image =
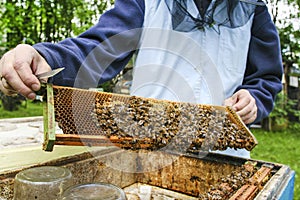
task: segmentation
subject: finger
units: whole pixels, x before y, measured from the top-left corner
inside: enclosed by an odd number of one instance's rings
[[[239,103],[241,102],[237,103],[237,104],[233,106],[236,108],[237,112],[237,114],[241,116],[242,117],[247,115],[252,112],[253,108],[254,108],[254,104],[250,102],[249,103],[243,102],[245,103]]]
[[[6,95],[10,95],[17,94],[17,91],[16,91],[9,85],[4,77],[1,77],[1,83],[3,87],[7,92],[6,91]]]
[[[32,68],[36,68],[34,59],[38,60],[36,57],[39,55],[31,46],[27,45],[18,45],[17,47],[6,54],[5,55],[0,64],[2,76],[5,78],[7,84],[3,83],[6,90],[11,88],[26,97],[30,99],[35,99],[35,93],[33,92],[39,90],[40,84],[38,80],[33,73]],[[8,89],[8,84],[10,86]]]
[[[2,72],[5,78],[1,80],[3,88],[7,91],[6,93],[8,94],[12,92],[17,93],[19,93],[26,97],[30,99],[34,99],[35,98],[35,94],[30,88],[26,86],[19,76],[16,71],[12,70],[11,71],[8,75],[4,72]],[[9,83],[8,80],[11,80]],[[9,78],[6,78],[7,77]]]
[[[13,66],[14,66],[15,54],[15,49],[10,51],[3,55],[2,59],[0,61],[0,70],[1,68],[0,75],[3,77],[1,83],[3,92],[8,95],[8,90],[14,91],[18,93],[19,91],[22,95],[26,96],[28,95],[33,91],[25,85],[24,84],[15,70]]]
[[[2,91],[4,91],[4,92],[7,96],[8,94],[14,92],[12,93],[17,93],[7,82],[5,78],[1,75],[0,76],[0,80]]]
[[[254,112],[244,117],[244,119],[242,119],[245,124],[251,124],[252,123],[256,120],[257,116],[257,112]]]
[[[237,99],[237,95],[233,95],[232,97],[228,98],[224,101],[224,105],[226,106],[230,106],[231,107],[236,103]]]
[[[249,112],[249,108],[250,106],[250,110],[252,106],[256,106],[256,104],[255,100],[251,95],[250,93],[244,93],[239,96],[239,99],[235,105],[233,106],[236,110],[237,111],[241,111],[246,108],[247,109],[243,111],[246,113]]]
[[[233,105],[233,107],[236,111],[240,111],[251,103],[251,100],[247,97],[240,97],[238,101]]]
[[[254,122],[256,118],[256,116],[252,116],[252,117],[248,119],[243,121],[245,124],[250,124]]]
[[[17,95],[17,92],[14,90],[8,85],[3,77],[1,77],[0,85],[0,89],[4,94],[8,96],[12,96]]]
[[[257,108],[255,104],[254,106],[248,107],[251,108],[250,111],[251,112],[244,112],[248,114],[241,114],[237,112],[238,114],[245,123],[247,124],[251,123],[256,119],[257,115]]]
[[[4,77],[1,77],[1,84],[3,85],[3,89],[4,88],[7,90],[13,90],[10,85],[9,85]]]
[[[34,75],[40,62],[39,55],[34,48],[28,45],[18,45],[15,49],[15,61],[13,66],[20,78],[24,83],[25,85],[31,89],[31,90],[36,91],[40,89],[40,83],[36,76]]]
[[[18,95],[18,93],[17,92],[13,90],[12,92],[12,90],[8,90],[6,94],[6,96],[12,96],[13,97]]]
[[[245,120],[252,117],[256,112],[254,108],[250,109],[246,108],[248,109],[244,109],[241,111],[237,112],[238,115],[244,120]],[[242,112],[243,110],[243,114]]]
[[[246,98],[245,98],[237,103],[235,106],[237,106],[239,109],[237,113],[241,116],[245,116],[252,112],[256,111],[257,110],[256,103],[254,98],[250,98],[248,97]]]

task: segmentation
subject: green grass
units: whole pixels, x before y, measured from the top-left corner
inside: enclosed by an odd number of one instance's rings
[[[258,129],[251,129],[252,133],[254,134],[258,141],[258,145],[251,151],[251,158],[253,159],[273,162],[274,163],[278,163],[286,165],[296,172],[295,188],[294,193],[294,200],[300,200],[300,182],[299,178],[300,168],[300,148],[299,150],[300,144],[300,131],[290,129],[280,132],[269,132]]]
[[[33,102],[29,100],[26,100],[26,103],[25,101],[20,105],[18,110],[14,111],[10,111],[4,110],[2,105],[0,103],[0,119],[9,118],[29,117],[36,116],[42,116],[43,114],[43,107],[41,102]]]

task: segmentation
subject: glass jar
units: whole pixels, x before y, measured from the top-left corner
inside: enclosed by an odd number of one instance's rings
[[[87,184],[80,184],[72,186],[65,191],[64,192],[61,198],[61,200],[126,200],[126,196],[123,190],[120,188],[112,184],[106,183],[89,183]]]
[[[55,200],[59,199],[61,195],[64,190],[72,185],[72,174],[70,170],[66,168],[53,166],[44,166],[40,167],[30,168],[20,172],[15,176],[14,191],[14,200],[21,200],[28,199],[36,200],[34,199],[41,200]]]

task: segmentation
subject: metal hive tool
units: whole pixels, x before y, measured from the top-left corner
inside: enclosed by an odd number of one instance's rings
[[[215,106],[168,101],[125,95],[115,94],[46,84],[46,95],[44,95],[44,130],[45,136],[43,150],[52,152],[54,145],[116,146],[127,149],[143,149],[154,150],[163,149],[180,152],[196,152],[212,150],[223,150],[229,147],[237,149],[244,148],[250,150],[254,148],[257,142],[254,136],[244,124],[239,117],[230,107]],[[61,128],[64,134],[55,134],[56,124]]]

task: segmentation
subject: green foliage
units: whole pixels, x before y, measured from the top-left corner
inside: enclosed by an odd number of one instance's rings
[[[300,5],[300,0],[287,0],[286,2],[289,7],[290,7],[290,11],[286,13],[287,17],[281,18],[276,17],[275,25],[276,24],[277,25],[281,42],[283,61],[286,67],[287,68],[288,68],[292,67],[293,63],[300,63],[300,47],[299,43],[300,35],[299,25],[300,11],[299,9]],[[277,12],[281,9],[276,4]],[[278,4],[278,0],[276,3]]]
[[[281,124],[288,123],[289,114],[290,115],[291,115],[298,118],[299,120],[300,115],[300,111],[294,108],[297,104],[297,100],[293,100],[287,97],[287,95],[282,92],[278,94],[276,99],[275,101],[275,105],[274,109],[270,114],[269,116],[272,121],[276,124],[280,125]]]
[[[75,10],[75,16],[77,16],[73,19],[72,24],[73,35],[78,35],[89,28],[93,25],[99,20],[99,16],[113,5],[114,1],[113,0],[97,1],[99,0],[83,1],[80,8]]]
[[[282,50],[283,61],[285,64],[285,66],[289,68],[292,67],[293,63],[298,63],[300,62],[299,58],[300,48],[299,42],[300,34],[300,30],[295,30],[295,27],[291,24],[287,24],[286,26],[280,29],[279,30],[279,34],[281,42],[281,46]]]
[[[68,37],[74,36],[84,31],[94,24],[99,17],[107,8],[111,6],[113,2],[110,0],[95,1],[97,0],[88,1],[84,0],[70,0],[66,1],[54,0],[7,0],[1,3],[0,16],[0,28],[1,26],[0,34],[1,38],[0,48],[3,53],[21,43],[34,44],[40,42],[57,42]]]
[[[7,96],[0,92],[0,97],[3,109],[9,111],[14,111],[18,110],[20,106],[25,105],[26,107],[26,100],[23,96],[19,95],[15,96]]]
[[[109,80],[111,81],[107,81],[102,84],[98,86],[98,88],[102,88],[104,92],[113,92],[115,84],[114,84],[113,80]]]

